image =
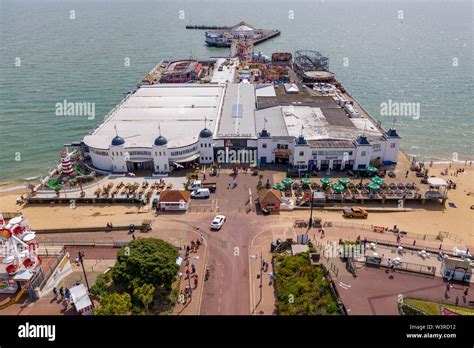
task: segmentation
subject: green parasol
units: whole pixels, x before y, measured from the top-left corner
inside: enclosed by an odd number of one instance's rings
[[[373,183],[371,184],[369,184],[368,187],[369,189],[374,190],[378,190],[380,189],[380,185]]]
[[[280,190],[284,190],[285,187],[284,186],[282,183],[278,183],[273,185],[273,189]]]
[[[282,181],[282,183],[286,185],[290,185],[293,184],[294,180],[293,182],[293,179],[289,178],[284,178]]]
[[[373,173],[378,171],[379,170],[375,167],[369,166],[367,169],[367,171]]]
[[[301,181],[302,184],[305,185],[309,185],[311,184],[311,180],[307,178],[302,178]]]
[[[346,178],[342,178],[338,180],[339,184],[344,185],[344,186],[348,184],[350,181],[350,180]]]
[[[339,191],[337,192],[343,191],[345,187],[341,184],[334,184],[333,186],[332,184],[332,189],[335,191]]]
[[[384,183],[384,180],[383,179],[378,177],[375,177],[370,180],[375,184],[380,185]]]
[[[333,181],[329,178],[325,177],[326,178],[323,178],[320,180],[323,185],[327,185],[331,183]]]

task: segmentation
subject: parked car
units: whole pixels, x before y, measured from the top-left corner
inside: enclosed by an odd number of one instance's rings
[[[210,227],[212,231],[213,230],[220,230],[226,220],[226,217],[223,215],[217,215],[213,220]]]
[[[210,190],[207,188],[200,188],[191,192],[191,198],[199,198],[203,199],[211,197],[210,196]]]
[[[357,218],[367,218],[368,216],[368,212],[365,210],[361,208],[351,207],[353,208],[344,208],[342,212],[344,217],[352,218],[356,217]]]

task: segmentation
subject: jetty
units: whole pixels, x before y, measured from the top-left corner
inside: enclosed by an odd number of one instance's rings
[[[243,21],[242,21],[233,26],[200,25],[186,25],[186,29],[203,30],[209,30],[205,32],[205,43],[210,46],[217,47],[231,47],[232,39],[243,37],[252,41],[253,45],[259,44],[280,35],[280,31],[276,29],[258,29]]]

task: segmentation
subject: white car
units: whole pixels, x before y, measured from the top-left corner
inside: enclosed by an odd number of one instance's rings
[[[211,224],[210,228],[213,230],[220,230],[226,220],[226,217],[223,215],[219,215],[215,217]]]

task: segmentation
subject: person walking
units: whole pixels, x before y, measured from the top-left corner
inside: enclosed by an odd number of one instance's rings
[[[194,279],[194,288],[197,288],[198,284],[198,279],[196,276]]]
[[[416,240],[413,241],[413,246],[417,245],[416,244]]]
[[[191,266],[192,272],[190,272],[194,274],[196,271],[195,266],[193,263]]]
[[[64,298],[64,289],[62,286],[59,291],[60,297],[61,295],[61,300],[65,299]]]
[[[65,298],[69,301],[71,294],[70,290],[66,287],[65,292]]]
[[[55,286],[53,289],[54,299],[57,300],[58,296],[58,290]]]
[[[203,242],[204,238],[203,234],[201,232],[200,237],[200,241]]]
[[[63,311],[66,311],[68,306],[68,302],[65,298],[62,303]]]

